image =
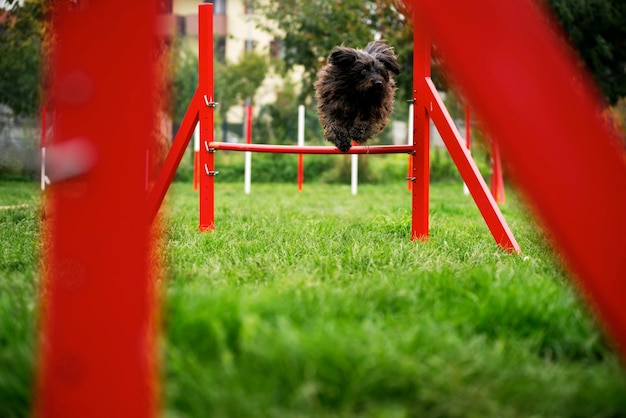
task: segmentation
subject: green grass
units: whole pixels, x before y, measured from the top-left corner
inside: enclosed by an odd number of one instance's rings
[[[163,321],[163,403],[166,417],[626,417],[626,376],[617,356],[578,297],[562,264],[511,190],[502,211],[524,252],[520,255],[507,254],[497,247],[470,197],[465,196],[459,183],[434,183],[431,189],[431,238],[426,242],[410,242],[410,196],[404,184],[359,187],[359,196],[352,196],[348,186],[307,184],[300,194],[292,184],[253,184],[251,196],[244,196],[242,184],[222,184],[217,180],[216,231],[203,234],[197,233],[197,195],[188,184],[175,183],[170,191],[162,244],[167,260]],[[31,203],[31,207],[0,212],[0,417],[29,415],[32,382],[39,218],[35,185],[0,183],[0,202]]]
[[[34,338],[36,318],[36,288],[38,269],[38,250],[39,212],[38,185],[34,183],[12,182],[0,182],[0,206],[29,205],[25,207],[17,207],[9,209],[0,209],[0,417],[6,418],[24,416],[28,414],[32,397],[32,389],[34,365]]]

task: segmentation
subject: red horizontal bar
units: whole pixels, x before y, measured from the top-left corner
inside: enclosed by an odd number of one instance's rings
[[[349,151],[345,153],[332,146],[300,146],[280,145],[258,144],[229,143],[223,142],[210,142],[209,148],[220,150],[224,150],[244,152],[247,151],[251,152],[272,153],[301,154],[400,154],[404,153],[411,154],[414,148],[410,145],[390,145],[368,146],[353,146]]]

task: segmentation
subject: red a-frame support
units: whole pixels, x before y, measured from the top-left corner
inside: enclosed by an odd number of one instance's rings
[[[430,77],[431,46],[428,34],[414,18],[414,73],[413,77],[414,91],[413,152],[410,179],[413,183],[412,192],[412,202],[414,214],[411,238],[424,239],[428,238],[429,180],[429,117],[432,119],[488,227],[496,242],[503,248],[512,252],[520,252],[520,248],[499,209],[496,202],[478,169],[461,135],[455,126]]]

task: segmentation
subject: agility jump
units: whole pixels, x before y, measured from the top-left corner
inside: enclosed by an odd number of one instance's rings
[[[457,129],[430,79],[430,40],[415,24],[414,47],[414,85],[412,102],[414,106],[412,145],[370,146],[354,146],[348,154],[379,154],[406,153],[411,155],[411,170],[407,178],[412,184],[412,220],[411,239],[427,240],[429,233],[429,208],[430,156],[429,118],[432,118],[481,213],[496,243],[508,252],[520,252],[520,248],[471,156],[460,133]],[[257,144],[235,144],[215,142],[213,124],[215,103],[213,72],[213,37],[212,4],[199,5],[199,87],[190,103],[163,167],[150,195],[150,209],[152,216],[156,215],[192,135],[196,123],[200,124],[199,177],[199,231],[209,231],[215,228],[214,211],[215,203],[214,198],[216,169],[214,155],[217,150],[303,154],[345,154],[334,147],[326,146],[277,146]]]

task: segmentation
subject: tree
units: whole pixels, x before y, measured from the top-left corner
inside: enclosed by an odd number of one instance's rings
[[[330,2],[326,0],[288,0],[279,2],[258,0],[253,3],[258,17],[262,16],[265,20],[257,19],[257,25],[262,29],[272,34],[282,41],[286,71],[297,65],[302,65],[304,69],[302,88],[302,97],[312,97],[314,80],[319,69],[324,63],[333,47],[340,45],[355,47],[362,47],[379,36],[388,41],[396,50],[403,68],[403,73],[398,80],[400,91],[398,97],[404,97],[410,89],[412,37],[407,29],[406,20],[396,0],[343,0],[339,2]]]
[[[234,105],[242,102],[248,97],[253,98],[256,92],[263,82],[268,71],[269,65],[267,58],[262,54],[251,51],[244,51],[237,62],[227,62],[224,64],[219,64],[215,66],[215,88],[217,101],[220,103],[220,111],[225,113]]]
[[[626,96],[626,3],[622,0],[549,0],[549,4],[579,55],[610,103],[615,104],[622,97]]]
[[[25,1],[21,7],[16,1],[10,10],[4,14],[3,18],[0,22],[0,72],[0,103],[8,105],[16,115],[33,115],[38,111],[40,98],[40,79],[42,63],[42,51],[44,4],[42,0],[31,1]]]
[[[215,91],[216,99],[219,103],[218,110],[218,115],[222,122],[224,128],[222,133],[224,136],[227,126],[227,116],[228,110],[238,103],[242,103],[248,98],[253,98],[256,92],[263,82],[268,71],[269,65],[267,58],[263,55],[252,51],[245,51],[236,63],[227,61],[225,64],[215,64]]]
[[[288,70],[298,64],[304,66],[303,94],[310,98],[316,73],[334,46],[342,44],[349,46],[363,46],[378,33],[388,40],[396,49],[403,67],[403,72],[398,79],[399,90],[397,98],[411,97],[412,45],[412,29],[408,11],[399,0],[343,0],[339,2],[329,2],[325,0],[288,0],[277,2],[257,0],[254,8],[272,24],[264,24],[259,20],[258,25],[282,40],[284,47],[284,59]],[[580,57],[597,82],[608,101],[613,104],[626,95],[626,2],[622,0],[548,0],[549,4]],[[436,65],[433,69],[433,80],[441,87],[445,87],[445,76]],[[435,55],[434,65],[438,63]]]

